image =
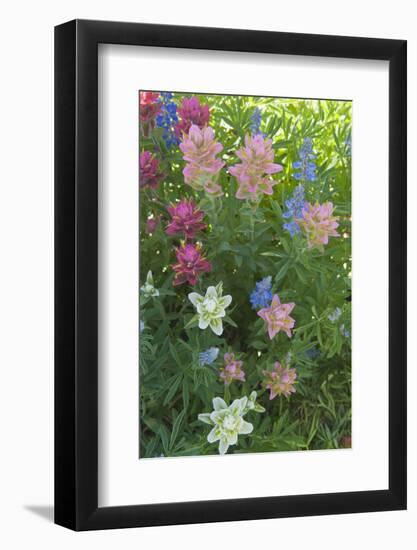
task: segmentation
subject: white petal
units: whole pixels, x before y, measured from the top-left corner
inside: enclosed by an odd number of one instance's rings
[[[198,415],[198,420],[199,420],[207,424],[212,425],[214,424],[210,418],[210,414],[212,413],[202,413]]]
[[[220,438],[217,434],[217,427],[214,427],[210,432],[207,437],[207,440],[209,443],[213,443],[219,440]]]
[[[206,298],[210,297],[211,298],[217,298],[217,292],[215,287],[213,286],[209,286],[207,289],[205,297]]]
[[[192,304],[195,306],[203,299],[198,293],[194,292],[191,293],[187,295]]]
[[[220,336],[223,332],[223,325],[221,319],[214,319],[210,320],[210,327],[216,335]]]
[[[214,411],[220,411],[228,408],[226,403],[223,399],[219,397],[215,397],[214,399],[213,397],[213,407]]]
[[[232,296],[230,295],[225,295],[227,296],[223,296],[221,300],[221,305],[225,308],[226,308],[231,304],[232,300]]]
[[[199,328],[203,330],[207,328],[209,325],[209,321],[208,321],[202,317],[200,317],[199,320],[199,325],[198,323]]]
[[[233,433],[228,439],[229,446],[230,445],[235,445],[237,443],[238,439],[238,435],[237,433]]]
[[[221,455],[226,454],[226,453],[228,449],[229,445],[226,439],[224,438],[223,437],[220,441],[219,446],[219,452]]]
[[[239,434],[248,434],[252,432],[253,430],[253,425],[250,423],[243,420],[242,421],[239,427]]]

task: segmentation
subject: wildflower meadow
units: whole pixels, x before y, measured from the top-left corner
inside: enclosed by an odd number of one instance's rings
[[[139,203],[140,213],[139,244],[140,262],[139,377],[139,458],[336,449],[351,447],[351,150],[352,108],[351,101],[215,95],[141,90],[139,94]]]

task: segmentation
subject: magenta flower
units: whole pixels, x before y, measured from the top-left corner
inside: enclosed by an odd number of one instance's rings
[[[159,93],[149,92],[140,92],[139,97],[139,113],[141,124],[142,133],[144,137],[149,137],[150,133],[155,126],[155,120],[157,115],[161,109],[161,103],[158,101],[159,97]]]
[[[284,395],[285,397],[289,397],[291,393],[295,393],[296,390],[294,386],[297,375],[295,369],[293,368],[282,367],[278,360],[274,365],[273,372],[264,370],[263,374],[265,378],[265,387],[270,390],[270,400],[274,399],[278,395]]]
[[[336,237],[340,236],[336,229],[339,225],[337,221],[339,218],[332,215],[334,208],[333,204],[330,202],[326,202],[322,204],[317,203],[313,205],[307,202],[302,211],[302,217],[296,220],[300,227],[307,237],[307,244],[308,248],[313,248],[315,247],[322,251],[324,250],[323,245],[327,245],[330,236]]]
[[[291,330],[295,324],[295,320],[291,317],[289,315],[295,306],[295,303],[280,304],[279,296],[275,294],[272,299],[271,305],[258,311],[257,315],[261,317],[266,323],[269,336],[271,341],[277,333],[283,330],[291,339]]]
[[[148,187],[152,188],[156,188],[164,177],[163,173],[160,170],[158,161],[155,156],[148,151],[144,151],[144,152],[140,154],[139,161],[139,185],[141,188]]]
[[[187,282],[191,285],[196,285],[200,273],[211,272],[211,264],[203,256],[200,251],[201,249],[200,245],[189,244],[182,244],[181,246],[175,249],[177,261],[177,263],[171,266],[176,274],[173,283],[174,286]]]
[[[254,136],[245,135],[245,147],[237,151],[236,154],[242,162],[229,168],[229,172],[236,177],[239,186],[235,197],[241,199],[247,199],[258,200],[262,194],[273,195],[273,186],[279,182],[273,180],[270,175],[282,171],[283,167],[281,165],[274,163],[274,152],[272,148],[272,140],[264,138],[260,133]]]
[[[218,174],[225,163],[215,156],[223,150],[223,146],[214,139],[214,133],[212,127],[207,127],[201,130],[197,125],[191,125],[188,135],[184,134],[180,147],[183,154],[183,159],[188,162],[183,171],[185,183],[197,190],[204,190],[214,196],[222,195],[221,188],[216,182]]]
[[[224,381],[225,385],[229,385],[233,380],[245,381],[245,373],[242,368],[243,362],[235,360],[235,356],[234,353],[226,353],[224,356],[224,367],[220,369],[220,380]]]
[[[198,209],[194,201],[192,200],[184,200],[175,205],[173,205],[167,209],[172,219],[172,220],[165,230],[166,234],[171,235],[182,233],[187,238],[193,239],[199,231],[203,230],[206,226],[206,224],[202,222],[204,216],[204,212]]]
[[[153,215],[153,217],[149,217],[146,222],[146,225],[145,230],[147,234],[153,234],[160,223],[161,217],[160,215]]]
[[[177,138],[182,139],[183,133],[188,134],[191,125],[196,125],[201,129],[208,124],[210,115],[209,108],[207,104],[201,105],[197,97],[183,98],[180,106],[177,111],[180,117],[180,121],[175,126],[174,131]]]

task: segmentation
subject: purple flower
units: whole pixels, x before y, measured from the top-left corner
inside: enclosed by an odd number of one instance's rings
[[[184,200],[175,205],[169,207],[168,210],[172,220],[165,230],[166,234],[170,235],[179,234],[177,233],[184,234],[185,238],[193,239],[199,231],[203,230],[206,226],[206,224],[202,222],[204,216],[204,212],[198,209],[194,201],[192,200]]]
[[[189,244],[184,244],[177,248],[176,249],[176,253],[177,263],[171,266],[176,274],[173,283],[174,286],[182,284],[186,282],[192,285],[196,284],[200,273],[211,272],[211,264],[205,259],[201,253],[201,248],[199,245]]]
[[[245,374],[242,368],[243,362],[235,359],[234,353],[226,353],[224,356],[224,366],[221,370],[220,375],[220,379],[226,384],[224,385],[228,385],[234,380],[245,381]]]

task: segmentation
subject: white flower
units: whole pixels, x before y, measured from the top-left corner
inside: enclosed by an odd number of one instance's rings
[[[145,284],[140,289],[144,295],[145,298],[155,297],[159,296],[159,290],[154,287],[154,283],[153,278],[152,271],[148,271],[148,272]]]
[[[212,286],[209,286],[204,297],[194,291],[187,296],[191,302],[196,308],[199,320],[199,328],[203,330],[209,326],[216,335],[220,336],[223,332],[223,327],[222,318],[226,316],[225,308],[229,306],[232,301],[232,297],[230,295],[222,296],[222,283],[220,282],[216,287]]]
[[[237,443],[238,439],[238,435],[249,434],[253,431],[253,425],[243,419],[243,415],[252,407],[248,408],[249,399],[245,396],[235,400],[229,407],[222,398],[216,396],[213,400],[213,412],[198,415],[199,420],[208,424],[214,426],[207,437],[207,442],[212,443],[219,441],[219,453],[224,455],[227,451],[229,446]]]

